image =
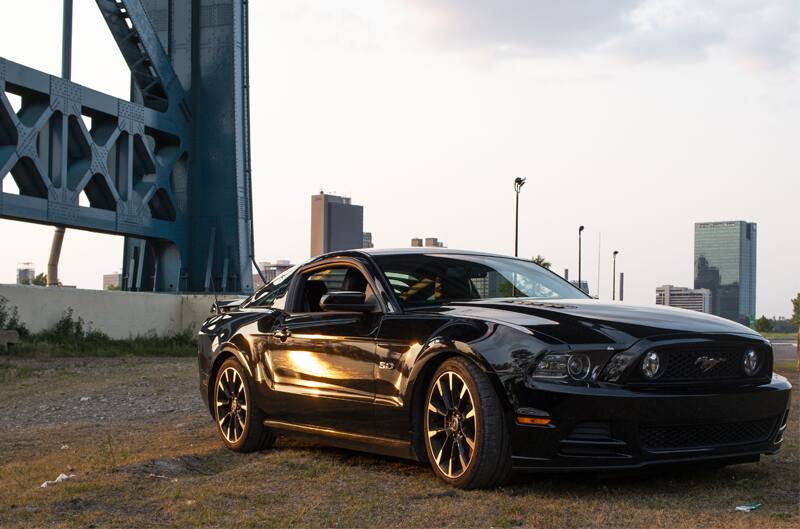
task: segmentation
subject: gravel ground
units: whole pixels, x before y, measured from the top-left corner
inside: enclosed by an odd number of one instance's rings
[[[0,422],[11,429],[23,429],[35,426],[55,426],[66,423],[137,421],[156,421],[170,415],[186,418],[207,416],[197,385],[198,378],[195,359],[181,358],[46,358],[38,359],[11,357],[0,357],[0,372],[16,379],[14,384],[8,384],[2,394],[14,402],[13,406],[0,407]]]

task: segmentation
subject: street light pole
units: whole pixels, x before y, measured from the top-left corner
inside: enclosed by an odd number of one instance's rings
[[[578,229],[578,288],[582,291],[582,231],[586,228],[581,224]]]
[[[524,178],[517,177],[514,182],[514,187],[516,194],[515,226],[515,257],[518,257],[519,227],[519,195],[522,187],[525,183],[526,179]]]
[[[612,300],[616,300],[616,259],[619,251],[615,250],[612,255],[613,260],[612,271]]]

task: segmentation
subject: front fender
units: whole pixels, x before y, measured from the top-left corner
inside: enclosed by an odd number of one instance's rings
[[[420,391],[420,386],[427,386],[428,379],[438,365],[449,357],[460,356],[471,360],[488,375],[506,409],[513,410],[517,408],[514,389],[523,379],[529,367],[542,352],[551,347],[531,335],[498,323],[469,322],[463,325],[454,324],[443,327],[440,331],[423,345],[410,370],[404,401],[408,403],[413,402],[416,391]]]

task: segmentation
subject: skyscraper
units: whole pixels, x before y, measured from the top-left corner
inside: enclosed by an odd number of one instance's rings
[[[350,198],[326,194],[322,191],[318,194],[312,196],[311,229],[311,257],[334,251],[361,248],[363,244],[363,206],[353,205]]]
[[[711,292],[711,313],[732,320],[748,325],[755,317],[756,309],[756,268],[757,228],[756,224],[743,221],[731,221],[727,222],[695,223],[694,289],[705,288]]]

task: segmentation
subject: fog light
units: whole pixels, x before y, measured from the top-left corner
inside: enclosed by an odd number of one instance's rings
[[[751,376],[755,375],[759,370],[761,368],[758,354],[755,350],[751,349],[745,352],[743,361],[744,371],[746,375]]]
[[[571,377],[579,380],[587,377],[591,367],[589,358],[585,355],[572,355],[569,360],[568,365],[568,371]]]
[[[652,351],[645,354],[642,364],[641,369],[644,376],[649,379],[654,379],[659,375],[660,365],[660,358],[657,352]]]

